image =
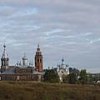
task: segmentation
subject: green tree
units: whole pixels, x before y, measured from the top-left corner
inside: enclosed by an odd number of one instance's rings
[[[79,82],[82,84],[86,84],[87,82],[87,74],[86,70],[82,70],[80,71],[80,75]]]
[[[87,83],[89,84],[93,84],[94,83],[94,79],[91,74],[87,74]]]
[[[45,71],[44,78],[44,82],[56,83],[59,82],[59,78],[58,74],[55,70],[51,69],[49,69]]]
[[[77,82],[77,74],[75,73],[70,73],[68,76],[68,83],[72,84],[76,84]]]

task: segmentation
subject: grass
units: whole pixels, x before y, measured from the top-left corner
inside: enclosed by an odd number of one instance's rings
[[[6,82],[2,81],[0,83],[0,100],[100,100],[100,86],[86,85],[78,85],[62,84],[55,84],[45,83],[29,82],[25,81],[27,82],[21,82],[5,81]]]

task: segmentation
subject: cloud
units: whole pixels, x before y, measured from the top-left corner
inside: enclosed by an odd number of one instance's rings
[[[95,40],[91,40],[90,43],[91,44],[98,42],[100,42],[100,38],[99,38]]]
[[[37,45],[39,42],[44,55],[44,63],[46,67],[51,66],[55,66],[59,62],[60,58],[64,57],[67,64],[68,63],[74,67],[86,68],[90,71],[92,71],[96,66],[96,71],[99,71],[100,69],[99,67],[100,63],[98,59],[100,58],[99,53],[100,48],[99,43],[100,39],[100,13],[99,15],[100,7],[100,1],[98,0],[93,0],[89,1],[85,0],[52,0],[54,1],[48,0],[41,0],[43,1],[37,0],[0,0],[0,47],[2,48],[2,43],[6,42],[8,48],[8,53],[10,57],[11,64],[15,64],[18,59],[23,55],[23,51],[24,53],[25,51],[29,58],[33,60]],[[0,51],[2,55],[2,49]]]
[[[16,13],[11,16],[11,18],[14,17],[24,17],[22,16],[26,17],[25,16],[33,15],[38,13],[38,10],[35,8],[26,8],[28,9],[24,8],[22,9],[18,9],[18,11]]]
[[[54,29],[54,30],[43,33],[46,34],[47,36],[54,35],[55,33],[59,34],[57,33],[62,32],[65,30],[61,29]]]

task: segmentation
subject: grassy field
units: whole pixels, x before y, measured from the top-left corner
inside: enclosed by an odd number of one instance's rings
[[[0,85],[0,100],[100,100],[100,86],[81,85],[77,85],[61,84],[56,84],[44,83],[28,82],[13,82],[7,81],[9,82],[2,82],[1,80]]]

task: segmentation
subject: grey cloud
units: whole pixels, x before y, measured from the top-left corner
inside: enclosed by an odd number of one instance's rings
[[[35,51],[38,43],[40,43],[44,56],[45,66],[55,66],[59,62],[60,58],[64,57],[67,63],[73,66],[74,67],[85,68],[93,72],[95,66],[97,73],[100,69],[99,67],[100,63],[99,61],[100,55],[99,57],[100,43],[100,24],[99,26],[100,20],[100,13],[99,15],[100,7],[100,1],[98,0],[92,0],[90,1],[84,0],[41,0],[43,1],[37,0],[0,0],[0,44],[1,48],[4,42],[6,42],[8,49],[9,56],[11,57],[11,63],[14,64],[23,54],[23,52],[26,52],[29,58],[33,60]],[[0,50],[1,53],[3,51],[1,50]]]

